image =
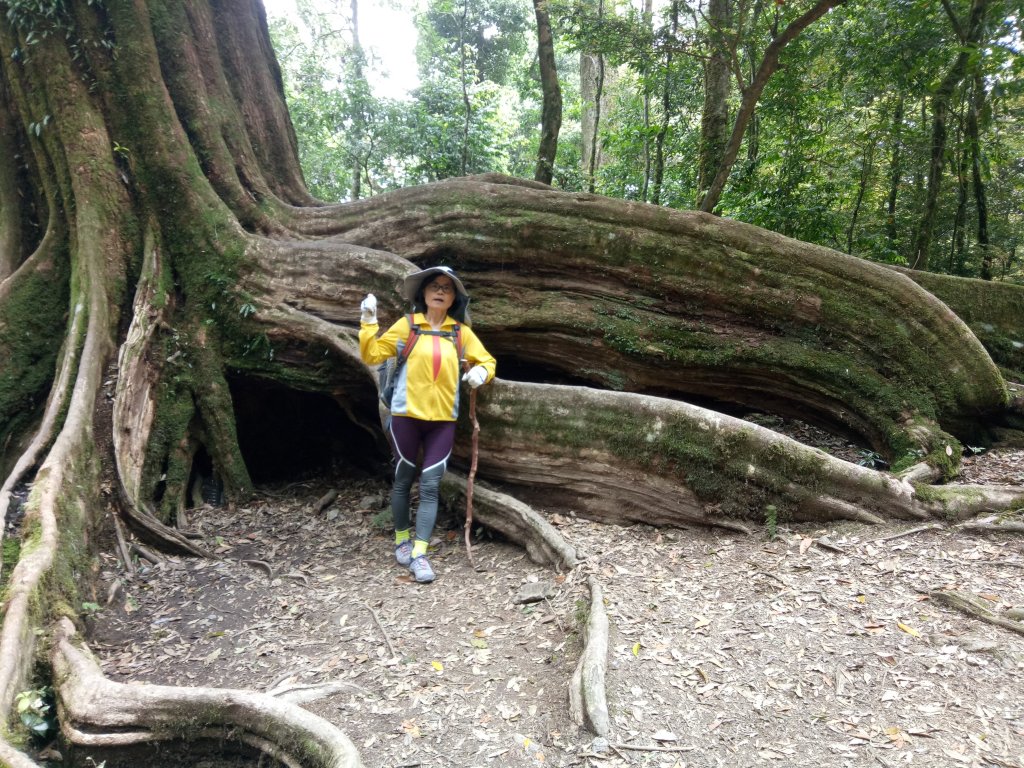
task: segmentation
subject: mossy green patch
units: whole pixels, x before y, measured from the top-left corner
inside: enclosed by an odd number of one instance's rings
[[[655,415],[625,406],[578,407],[575,403],[526,402],[516,399],[507,403],[491,401],[487,429],[548,446],[545,451],[568,454],[586,463],[590,450],[596,454],[611,453],[626,466],[635,466],[652,475],[671,478],[693,491],[705,504],[714,505],[726,515],[749,518],[753,510],[763,509],[769,504],[776,505],[778,514],[784,515],[809,494],[819,493],[827,481],[823,456],[775,441],[766,441],[752,430],[721,429],[712,421],[669,412]]]
[[[32,271],[16,281],[5,301],[0,304],[0,359],[4,360],[0,374],[0,444],[5,444],[9,436],[19,434],[36,418],[45,401],[54,373],[61,340],[53,329],[60,328],[67,313],[69,297],[67,254],[62,252],[55,256],[51,269]]]

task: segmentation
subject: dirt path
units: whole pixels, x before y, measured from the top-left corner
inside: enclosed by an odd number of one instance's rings
[[[245,687],[311,699],[304,706],[341,726],[361,749],[366,766],[821,766],[1024,766],[1024,637],[965,617],[926,598],[928,591],[950,587],[982,597],[995,611],[1024,604],[1024,543],[1019,538],[965,536],[938,529],[884,541],[899,528],[783,529],[775,541],[697,531],[607,527],[576,518],[570,510],[544,510],[550,519],[589,559],[572,574],[560,575],[530,563],[519,548],[491,540],[477,544],[473,551],[484,572],[470,570],[458,533],[442,534],[433,561],[440,578],[431,586],[418,586],[390,559],[390,536],[373,524],[387,489],[370,481],[338,481],[339,499],[322,514],[312,511],[325,486],[295,487],[287,497],[266,497],[238,511],[204,508],[193,521],[224,561],[167,560],[127,578],[109,556],[101,580],[117,594],[94,618],[93,644],[108,675],[119,680]],[[612,630],[608,663],[608,693],[613,730],[607,747],[569,722],[566,687],[579,653],[589,573],[601,580]],[[554,598],[526,606],[513,602],[524,583],[551,582]],[[821,547],[821,535],[842,552]]]

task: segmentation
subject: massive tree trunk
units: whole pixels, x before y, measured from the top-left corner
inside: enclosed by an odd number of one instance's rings
[[[94,528],[111,512],[163,546],[199,553],[174,527],[198,478],[216,476],[229,500],[242,499],[258,478],[262,446],[248,441],[260,397],[283,396],[317,403],[319,422],[283,450],[313,442],[317,431],[342,432],[348,460],[385,457],[373,375],[357,358],[355,307],[368,290],[382,297],[381,315],[398,316],[394,287],[415,265],[443,261],[459,268],[473,290],[480,332],[500,361],[502,380],[480,398],[486,431],[479,475],[525,493],[575,491],[577,511],[604,519],[742,527],[772,507],[795,518],[867,520],[965,514],[1021,502],[1009,489],[937,490],[842,462],[729,416],[677,401],[690,398],[739,413],[752,408],[793,414],[858,436],[905,466],[927,457],[936,473],[953,472],[960,444],[1003,416],[1009,398],[999,371],[967,325],[912,280],[885,268],[712,216],[554,191],[542,184],[495,177],[461,179],[337,206],[316,206],[304,189],[262,8],[255,0],[203,2],[108,0],[35,17],[23,3],[0,3],[1,124],[25,167],[0,156],[0,176],[17,180],[16,215],[0,215],[0,235],[12,273],[0,282],[0,426],[6,479],[0,493],[0,511],[6,513],[14,488],[31,482],[19,561],[8,574],[0,646],[0,716],[7,720],[16,692],[26,687],[35,652],[59,615],[72,616]],[[118,687],[103,682],[64,621],[49,642],[66,737],[81,743],[124,743],[158,734],[234,737],[291,765],[332,766],[359,763],[344,735],[327,723],[242,692]],[[0,761],[32,765],[0,738]],[[0,204],[9,207],[11,192],[0,184]]]

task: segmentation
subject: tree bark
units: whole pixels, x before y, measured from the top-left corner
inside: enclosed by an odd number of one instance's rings
[[[665,165],[665,154],[664,147],[668,132],[672,106],[671,94],[673,89],[672,84],[673,52],[670,46],[665,54],[661,104],[662,109],[661,122],[655,140],[655,152],[651,198],[651,203],[659,206],[662,202],[662,187]],[[670,8],[671,26],[671,36],[674,38],[678,31],[679,9],[679,0],[672,0]]]
[[[355,134],[356,141],[352,143],[353,147],[352,156],[352,169],[351,200],[358,200],[361,195],[362,164],[358,147],[363,127],[360,113],[357,110],[356,117],[351,131]],[[353,72],[354,77],[358,80],[364,79],[363,66],[364,55],[359,36],[358,5],[358,0],[350,0],[350,8],[352,31],[352,52],[356,62]]]
[[[861,168],[856,197],[847,232],[846,252],[853,254],[854,238],[858,218],[868,185],[873,170],[876,139],[874,135],[869,133],[866,140],[861,160]]]
[[[897,230],[896,223],[896,217],[897,203],[901,177],[903,172],[902,163],[902,142],[905,96],[900,92],[893,115],[891,136],[892,146],[889,167],[889,188],[886,207],[886,237],[890,250],[895,251]]]
[[[543,99],[540,142],[538,150],[538,157],[534,179],[548,185],[552,181],[562,116],[562,99],[555,58],[553,38],[548,9],[547,0],[534,0],[538,39],[538,53]]]
[[[812,23],[823,16],[834,7],[843,4],[846,0],[819,0],[814,6],[788,25],[779,35],[775,36],[766,49],[755,76],[743,93],[740,106],[733,124],[733,128],[720,165],[714,178],[698,209],[705,212],[713,212],[719,201],[739,152],[747,124],[753,114],[763,89],[778,66],[781,53],[788,44],[797,37]]]
[[[710,0],[708,7],[709,46],[710,54],[704,64],[704,104],[702,113],[700,151],[698,166],[698,204],[709,188],[723,160],[728,137],[728,101],[730,81],[730,47],[726,39],[730,23],[731,10],[729,0]]]
[[[982,168],[982,159],[979,125],[979,115],[984,107],[986,97],[985,84],[979,68],[975,74],[971,98],[968,110],[967,123],[967,137],[971,155],[972,179],[977,219],[977,243],[982,256],[981,275],[982,280],[993,280],[993,262],[988,231],[988,209],[985,183]]]

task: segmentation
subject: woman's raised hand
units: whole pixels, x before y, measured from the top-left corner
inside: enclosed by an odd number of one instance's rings
[[[377,300],[372,293],[365,296],[360,305],[360,319],[362,324],[377,324],[376,310],[377,306]]]

